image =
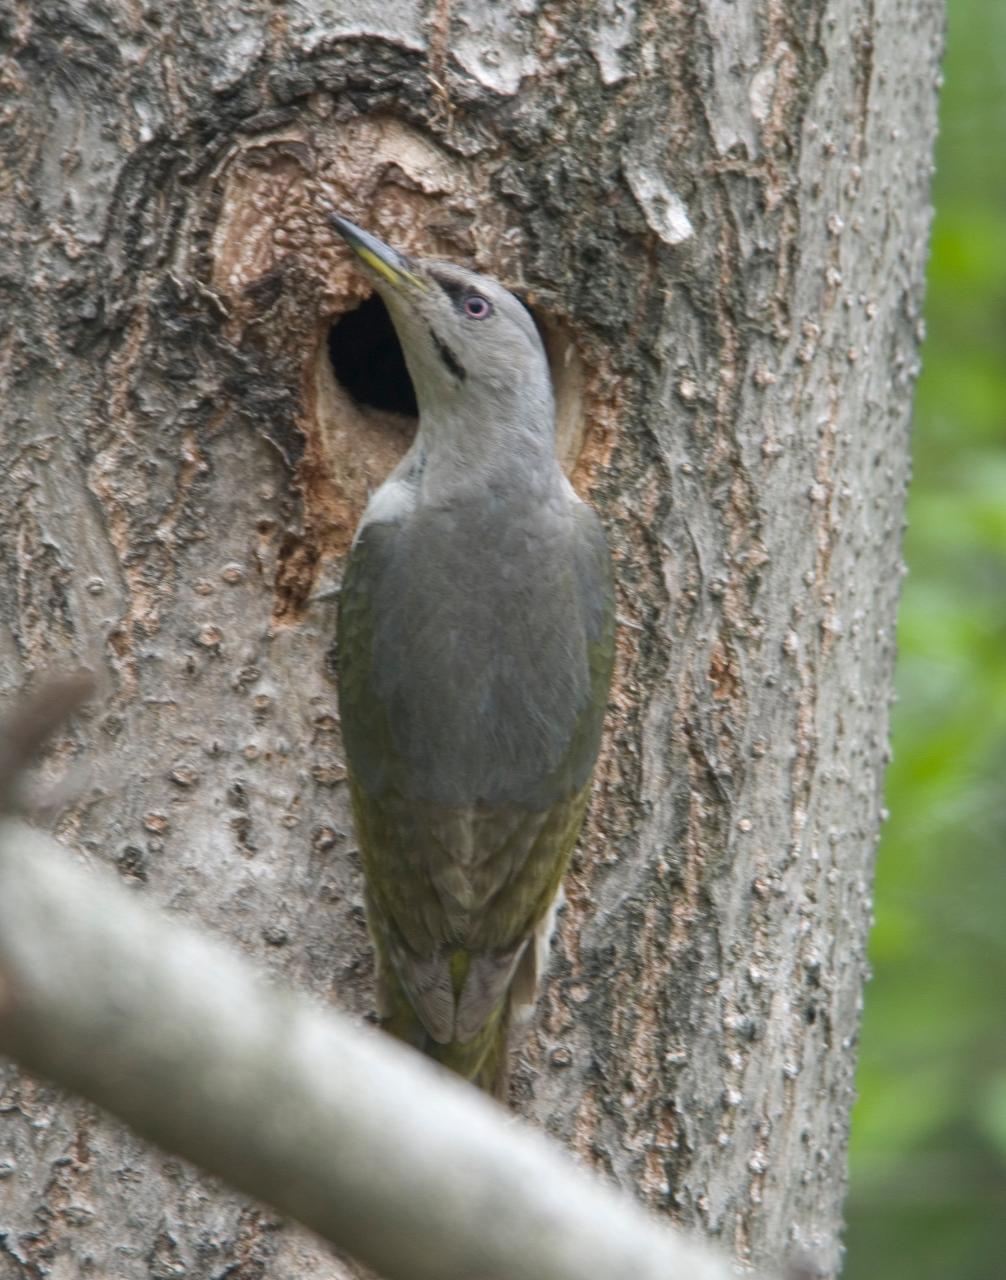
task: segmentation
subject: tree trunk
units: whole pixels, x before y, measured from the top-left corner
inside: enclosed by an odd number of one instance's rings
[[[808,1253],[825,1276],[835,1274],[874,844],[880,823],[911,391],[917,364],[940,22],[937,0],[555,4],[243,4],[184,5],[167,26],[156,7],[19,5],[3,21],[0,258],[5,435],[0,495],[0,678],[6,691],[83,661],[103,675],[105,696],[50,753],[45,778],[70,780],[54,829],[86,861],[100,845],[137,890],[233,939],[281,979],[372,1017],[372,970],[327,657],[334,607],[314,598],[333,583],[367,493],[405,447],[411,423],[385,315],[371,305],[345,321],[367,291],[323,220],[333,206],[406,250],[463,260],[525,291],[546,336],[555,372],[564,458],[576,485],[602,513],[616,553],[621,623],[616,683],[588,828],[569,877],[548,980],[513,1074],[514,1105],[659,1211],[720,1238],[745,1260]],[[229,1195],[85,1107],[10,1069],[0,1091],[0,1277],[340,1277],[346,1267],[312,1239]]]

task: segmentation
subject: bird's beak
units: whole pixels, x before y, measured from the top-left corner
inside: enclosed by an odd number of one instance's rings
[[[409,268],[408,260],[391,247],[342,216],[333,212],[328,215],[329,224],[338,232],[361,261],[373,272],[399,290],[408,286],[425,292],[429,286]]]

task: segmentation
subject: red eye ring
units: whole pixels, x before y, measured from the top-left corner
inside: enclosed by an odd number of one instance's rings
[[[464,312],[470,318],[478,320],[487,318],[492,312],[492,304],[479,294],[471,294],[465,298],[463,305]]]

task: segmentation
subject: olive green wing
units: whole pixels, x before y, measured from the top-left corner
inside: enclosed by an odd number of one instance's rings
[[[543,789],[552,802],[545,810],[496,811],[480,831],[492,888],[487,907],[473,922],[466,980],[458,995],[455,1028],[462,1041],[488,1022],[512,983],[521,986],[520,1002],[533,1002],[545,949],[539,944],[550,929],[549,916],[581,830],[597,756],[612,677],[615,637],[615,609],[611,556],[600,521],[590,508],[580,503],[572,511],[575,532],[570,563],[575,585],[574,596],[582,624],[582,660],[587,663],[589,695],[570,733],[567,752]],[[502,819],[510,824],[503,841],[494,836]]]
[[[583,824],[599,748],[613,671],[616,621],[611,556],[602,527],[593,509],[578,503],[572,513],[575,531],[572,561],[576,600],[582,622],[583,654],[589,673],[589,696],[570,734],[568,750],[544,790],[553,800],[548,810],[527,815],[536,824],[532,837],[514,860],[484,922],[468,980],[458,1000],[457,1025],[468,1032],[490,1016],[494,1004],[512,983],[516,1003],[529,1004],[534,1000],[551,922],[549,918]],[[499,958],[516,957],[504,970]]]
[[[396,751],[388,710],[382,699],[374,666],[375,628],[374,610],[380,582],[393,556],[400,529],[396,524],[371,523],[361,530],[348,556],[339,595],[338,630],[334,654],[338,681],[340,720],[348,767],[353,812],[367,886],[368,922],[378,956],[379,1003],[383,1018],[394,1014],[396,976],[429,1035],[439,1042],[451,1040],[455,1000],[445,942],[445,913],[430,874],[429,833],[415,800],[409,798],[405,765]],[[403,1031],[402,1039],[422,1040]]]
[[[351,777],[354,811],[368,885],[370,923],[382,966],[391,968],[431,1038],[440,1045],[471,1041],[494,1017],[521,961],[536,930],[554,900],[582,823],[607,699],[614,645],[614,616],[609,553],[598,521],[587,507],[574,512],[576,533],[570,565],[581,640],[575,660],[587,662],[590,694],[575,721],[564,756],[538,792],[549,807],[446,807],[426,803],[411,791],[403,761],[396,754],[387,708],[382,703],[373,666],[374,638],[373,603],[378,579],[394,550],[395,526],[366,526],[351,553],[342,584],[337,649],[341,719]]]

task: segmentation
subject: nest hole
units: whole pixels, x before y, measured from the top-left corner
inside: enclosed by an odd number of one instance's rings
[[[397,414],[414,422],[419,417],[415,393],[398,337],[383,299],[374,292],[354,309],[337,317],[328,332],[328,355],[335,379],[359,408]],[[567,324],[524,302],[543,340],[551,372],[556,401],[557,443],[560,461],[569,474],[575,469],[583,443],[583,372],[572,331]]]
[[[369,495],[377,489],[408,449],[419,419],[415,392],[391,318],[379,294],[371,294],[352,310],[328,317],[319,328],[310,375],[305,384],[305,454],[298,469],[306,510],[304,530],[281,547],[277,572],[275,621],[297,619],[312,596],[338,580],[340,560],[348,548]],[[555,391],[558,460],[577,488],[587,495],[601,455],[584,425],[596,416],[587,402],[586,380],[576,332],[568,320],[529,306],[545,346]]]
[[[328,330],[328,353],[335,378],[355,403],[361,407],[395,413],[412,418],[418,417],[418,408],[414,389],[397,335],[386,307],[379,295],[374,292],[353,310],[341,315]]]

